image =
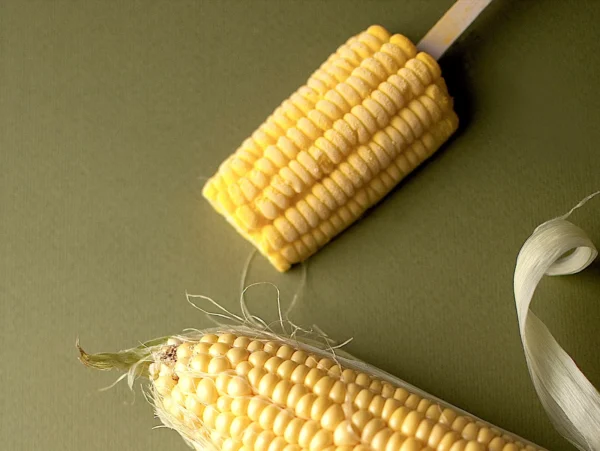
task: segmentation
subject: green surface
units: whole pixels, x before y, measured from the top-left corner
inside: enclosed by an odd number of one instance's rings
[[[376,22],[417,41],[453,2],[449,0],[338,1],[0,1],[0,339],[0,442],[4,450],[186,450],[174,432],[150,429],[157,423],[138,389],[135,399],[123,384],[103,393],[97,390],[111,383],[117,374],[87,371],[76,361],[75,337],[90,351],[115,350],[187,327],[206,327],[210,323],[186,303],[184,292],[206,294],[235,310],[243,264],[252,249],[201,198],[202,182],[232,150],[346,38]],[[355,338],[348,348],[352,353],[450,402],[552,450],[573,450],[551,427],[531,386],[518,334],[511,280],[517,251],[537,224],[569,209],[575,202],[600,186],[600,54],[597,50],[600,1],[496,1],[440,62],[462,119],[460,132],[431,161],[406,180],[371,213],[308,262],[308,283],[294,317],[299,324],[317,324],[338,339]],[[581,275],[544,281],[534,307],[595,384],[599,385],[600,265]],[[292,297],[302,273],[298,268],[282,276],[257,257],[248,280],[275,282],[286,302]],[[271,320],[276,317],[274,293],[260,287],[249,296],[254,312]],[[573,217],[600,244],[599,199]]]

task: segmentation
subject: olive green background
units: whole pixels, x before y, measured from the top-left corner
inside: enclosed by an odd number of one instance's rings
[[[185,450],[185,445],[173,431],[151,428],[158,424],[137,387],[135,396],[122,384],[100,393],[118,374],[87,371],[76,361],[75,337],[90,351],[117,350],[147,339],[211,323],[186,303],[185,292],[208,295],[233,310],[238,307],[240,277],[251,248],[201,199],[201,186],[228,154],[344,40],[375,22],[418,41],[453,2],[449,0],[335,1],[56,1],[0,0],[0,444],[4,450]],[[564,212],[584,196],[600,188],[600,102],[599,1],[497,0],[440,62],[462,119],[460,131],[436,156],[405,181],[373,211],[307,262],[308,281],[293,318],[303,325],[317,324],[338,340],[354,337],[348,351],[454,404],[554,451],[574,449],[554,432],[532,388],[519,339],[512,290],[512,275],[518,250],[537,224]],[[600,265],[596,264],[581,275],[543,281],[534,308],[594,383],[599,386]],[[284,304],[290,301],[302,277],[301,267],[281,276],[260,257],[250,267],[249,282],[270,281],[280,287]],[[259,286],[247,296],[254,312],[270,320],[276,317],[274,290]],[[599,199],[572,217],[600,244]]]

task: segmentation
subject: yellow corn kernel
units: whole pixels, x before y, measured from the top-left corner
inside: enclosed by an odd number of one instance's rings
[[[379,201],[409,173],[439,148],[457,128],[458,120],[439,67],[431,56],[417,51],[414,45],[403,35],[390,35],[383,27],[373,26],[344,44],[293,94],[220,166],[219,170],[206,184],[203,193],[211,204],[280,271],[286,271],[294,264],[305,260],[355,221],[369,208]]]

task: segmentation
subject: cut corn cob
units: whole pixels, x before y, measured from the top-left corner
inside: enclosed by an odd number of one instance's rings
[[[381,26],[373,26],[342,45],[310,78],[306,84],[293,94],[220,166],[218,171],[205,185],[203,194],[215,208],[279,270],[284,271],[313,254],[357,219],[391,190],[404,177],[439,148],[458,127],[458,119],[437,62],[426,53],[418,53],[414,45],[403,35],[391,35]]]
[[[104,369],[112,367],[133,368],[133,374],[150,376],[151,390],[157,414],[164,424],[178,431],[187,442],[197,450],[248,451],[493,451],[537,450],[535,445],[483,422],[377,370],[349,359],[335,356],[296,341],[240,327],[226,330],[211,330],[170,339],[161,345],[142,347],[116,354],[89,355],[81,351],[81,360],[89,366]]]

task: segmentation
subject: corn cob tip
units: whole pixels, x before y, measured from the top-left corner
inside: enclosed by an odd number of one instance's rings
[[[77,339],[76,346],[79,352],[78,360],[85,366],[91,368],[103,371],[107,371],[115,368],[127,370],[129,368],[121,368],[120,361],[118,354],[110,354],[106,353],[98,354],[88,354],[80,345]]]
[[[137,347],[113,353],[103,353],[89,354],[81,347],[79,337],[76,341],[76,347],[79,353],[78,359],[84,366],[98,370],[107,371],[115,369],[129,373],[132,379],[139,377],[150,377],[149,367],[152,362],[152,356],[157,347],[162,347],[168,340],[164,337],[143,343]]]
[[[77,337],[75,345],[79,353],[78,359],[83,365],[87,366],[89,362],[89,356],[80,345],[80,341]]]

